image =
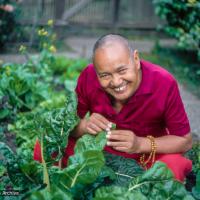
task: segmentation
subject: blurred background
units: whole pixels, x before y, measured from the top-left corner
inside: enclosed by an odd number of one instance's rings
[[[16,41],[34,43],[36,40],[34,29],[40,26],[46,26],[49,19],[54,20],[54,26],[60,37],[65,37],[76,34],[81,35],[94,36],[104,34],[107,32],[124,32],[127,34],[148,35],[155,35],[157,26],[157,25],[163,21],[154,13],[155,6],[151,0],[102,0],[33,0],[9,1],[4,0],[4,7],[1,8],[1,13],[2,23],[6,23],[10,26],[10,30],[8,34],[12,34],[11,38],[13,42],[18,42]]]

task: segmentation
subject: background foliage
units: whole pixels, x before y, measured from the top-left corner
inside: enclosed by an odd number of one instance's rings
[[[18,27],[16,20],[18,15],[19,15],[19,11],[17,8],[16,2],[15,4],[14,1],[6,0],[0,0],[0,51],[2,51],[5,47],[8,42],[13,38],[15,32],[16,33],[17,33]],[[11,8],[4,7],[7,5],[11,6],[9,7]]]
[[[155,8],[156,13],[162,18],[166,20],[168,24],[163,27],[166,32],[177,39],[178,39],[178,43],[180,47],[189,51],[189,50],[193,50],[198,56],[199,61],[200,59],[200,14],[199,16],[200,10],[200,1],[198,0],[181,0],[183,1],[177,0],[154,0]],[[198,69],[196,73],[200,73],[200,69]]]

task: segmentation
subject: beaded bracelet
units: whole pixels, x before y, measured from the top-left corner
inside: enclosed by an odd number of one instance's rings
[[[155,138],[152,136],[148,136],[146,137],[150,140],[151,144],[151,151],[147,160],[145,162],[145,154],[142,154],[140,157],[140,164],[143,166],[141,167],[147,168],[146,166],[151,160],[152,165],[155,161],[156,149],[156,147]]]

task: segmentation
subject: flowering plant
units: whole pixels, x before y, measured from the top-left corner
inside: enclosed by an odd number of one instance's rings
[[[49,19],[47,23],[47,27],[45,28],[39,28],[37,31],[37,32],[39,39],[39,50],[42,51],[40,50],[45,50],[52,53],[55,53],[57,50],[54,43],[55,43],[56,38],[56,34],[53,31],[53,23],[54,23],[52,19]]]
[[[3,50],[5,47],[7,42],[9,42],[12,38],[12,37],[17,25],[16,20],[17,12],[16,5],[9,0],[0,0],[0,50]]]

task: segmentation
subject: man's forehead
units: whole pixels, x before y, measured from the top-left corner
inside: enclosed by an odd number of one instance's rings
[[[98,48],[97,50],[100,49],[108,49],[117,48],[121,48],[128,49],[128,46],[123,42],[119,40],[109,40],[107,41]]]
[[[99,54],[103,55],[112,54],[120,54],[118,53],[122,54],[127,53],[125,54],[129,53],[129,49],[125,46],[120,43],[108,43],[108,44],[101,47],[97,49],[96,50],[95,55]]]

